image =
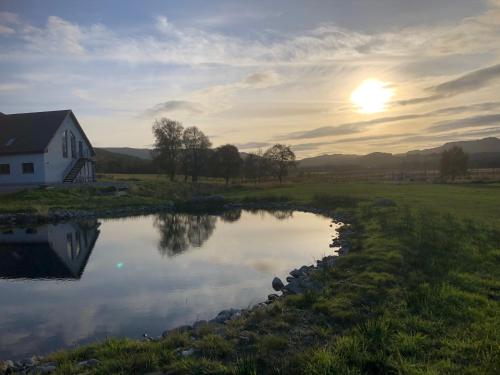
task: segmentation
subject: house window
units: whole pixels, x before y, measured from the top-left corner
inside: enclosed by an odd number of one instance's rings
[[[0,175],[9,175],[10,173],[10,164],[0,164]]]
[[[75,135],[71,132],[70,131],[71,148],[71,154],[72,158],[76,158],[77,157],[76,152],[76,140]]]
[[[77,258],[80,254],[81,250],[81,236],[80,231],[76,231],[75,235],[76,249],[76,256]]]
[[[34,164],[32,163],[22,163],[22,173],[25,174],[34,174]]]
[[[62,140],[62,149],[63,157],[66,158],[68,157],[68,132],[66,129],[63,133]]]
[[[66,245],[67,255],[69,259],[73,259],[74,257],[74,246],[72,233],[67,233],[66,238]]]

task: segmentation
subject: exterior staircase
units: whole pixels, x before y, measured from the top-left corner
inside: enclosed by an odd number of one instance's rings
[[[69,171],[66,175],[63,181],[65,183],[73,183],[82,168],[87,160],[86,158],[79,158],[73,165]]]

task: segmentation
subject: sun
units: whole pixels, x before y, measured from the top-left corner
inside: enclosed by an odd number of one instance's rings
[[[352,92],[350,99],[361,113],[376,113],[386,111],[386,105],[394,94],[394,90],[389,88],[388,87],[387,83],[374,79],[366,79]]]

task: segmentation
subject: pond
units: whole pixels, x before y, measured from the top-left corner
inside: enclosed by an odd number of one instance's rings
[[[271,282],[274,276],[284,279],[291,269],[311,264],[334,251],[328,246],[336,233],[336,225],[331,226],[331,220],[323,216],[295,211],[231,211],[221,215],[162,214],[121,219],[103,219],[43,226],[36,228],[17,228],[0,232],[0,359],[16,359],[83,344],[111,336],[139,338],[145,333],[156,337],[167,329],[205,319],[211,319],[221,310],[229,308],[245,308],[265,300],[272,291]]]

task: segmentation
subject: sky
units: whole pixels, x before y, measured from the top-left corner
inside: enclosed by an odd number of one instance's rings
[[[7,114],[71,108],[96,147],[151,147],[153,140],[151,127],[154,120],[163,117],[180,121],[186,126],[197,126],[209,136],[214,146],[230,143],[237,145],[241,151],[253,152],[276,143],[289,144],[300,158],[328,153],[361,154],[377,151],[397,153],[437,146],[450,141],[476,139],[500,135],[500,0],[260,0],[248,1],[214,0],[146,0],[142,1],[70,0],[0,0],[0,111]]]

